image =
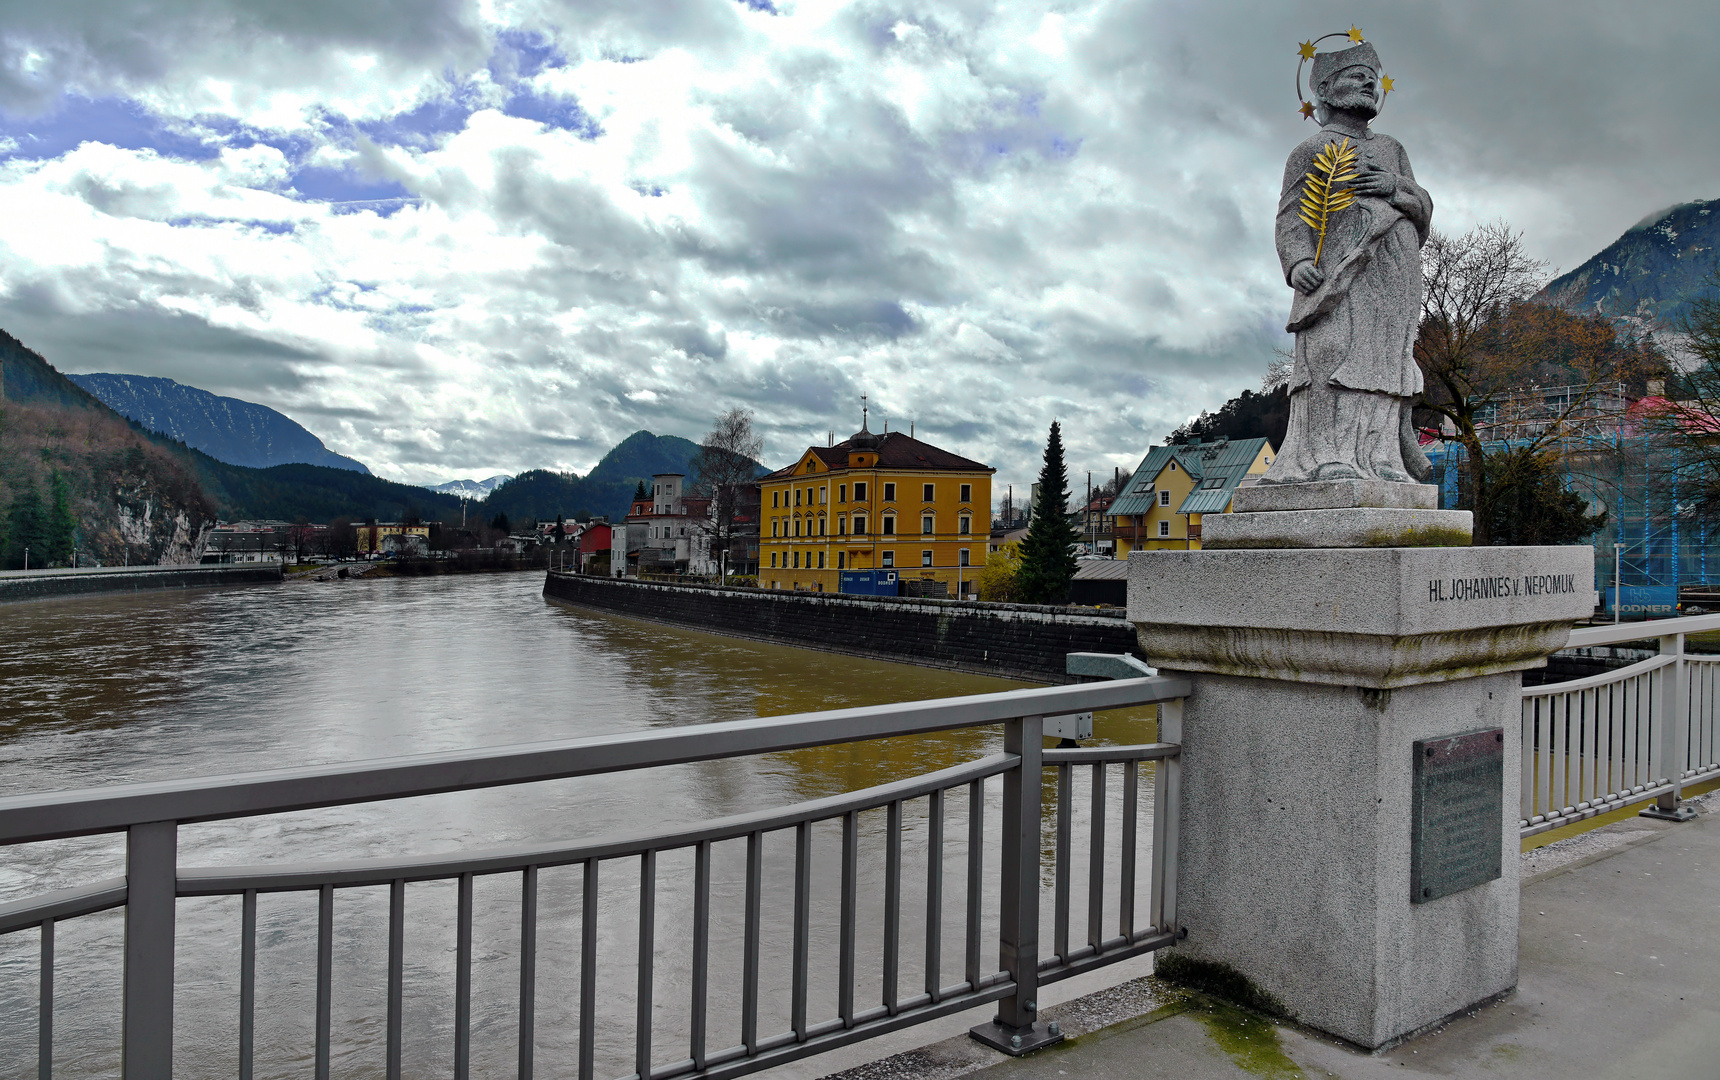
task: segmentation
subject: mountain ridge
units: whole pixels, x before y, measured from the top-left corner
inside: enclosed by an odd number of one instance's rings
[[[362,463],[329,450],[317,436],[277,410],[238,398],[223,396],[164,377],[105,373],[65,374],[66,378],[123,416],[225,463],[253,468],[300,463],[352,470],[369,475],[371,471]]]
[[[1561,306],[1637,322],[1647,329],[1674,326],[1686,310],[1690,296],[1701,289],[1720,256],[1720,199],[1685,202],[1647,216],[1581,265],[1551,281],[1538,297]]]

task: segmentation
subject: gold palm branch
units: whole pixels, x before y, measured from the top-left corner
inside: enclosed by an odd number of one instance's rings
[[[1346,136],[1337,144],[1330,143],[1313,159],[1314,168],[1306,174],[1299,215],[1302,221],[1316,232],[1317,242],[1314,265],[1318,266],[1330,216],[1350,206],[1355,194],[1343,184],[1355,177],[1356,151]]]

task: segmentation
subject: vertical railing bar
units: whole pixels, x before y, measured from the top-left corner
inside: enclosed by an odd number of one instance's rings
[[[52,1067],[54,987],[55,919],[47,918],[40,924],[38,1020],[38,1080],[52,1080]]]
[[[888,805],[886,813],[885,895],[883,963],[882,980],[882,1002],[888,1014],[893,1016],[898,1012],[899,992],[900,934],[902,800],[895,800]]]
[[[470,1069],[471,989],[473,898],[473,874],[464,872],[457,878],[457,927],[455,989],[454,1072],[455,1080],[468,1080]]]
[[[808,1006],[810,971],[811,827],[811,821],[801,821],[796,828],[796,842],[794,895],[791,1023],[797,1042],[804,1042],[808,1036]]]
[[[390,885],[389,950],[388,958],[387,991],[386,1080],[401,1080],[402,1070],[404,912],[405,880],[396,878]]]
[[[315,1026],[314,1036],[315,1052],[314,1074],[317,1080],[329,1080],[331,1064],[330,1044],[332,1013],[332,959],[333,885],[325,884],[319,888],[316,983]]]
[[[849,811],[843,815],[842,828],[839,966],[839,1012],[844,1028],[851,1028],[854,1022],[855,1008],[855,944],[857,913],[857,812]]]
[[[177,884],[177,822],[168,821],[133,825],[127,829],[125,923],[122,1020],[122,1077],[166,1078],[173,1076],[173,1037],[174,957]]]
[[[1102,923],[1103,913],[1106,830],[1106,812],[1107,764],[1095,763],[1092,768],[1088,903],[1088,943],[1097,951],[1105,937]]]
[[[254,1051],[256,936],[257,896],[256,889],[246,889],[242,895],[241,928],[239,1025],[239,1080],[252,1080]]]
[[[1123,764],[1123,798],[1120,841],[1121,847],[1119,903],[1119,935],[1131,940],[1135,927],[1136,864],[1138,841],[1138,827],[1137,823],[1138,803],[1139,763],[1131,759]]]
[[[982,779],[969,782],[968,842],[967,853],[965,975],[970,989],[977,990],[981,979],[981,955],[984,835],[984,787]]]
[[[1005,722],[1003,752],[1017,756],[1017,765],[1003,774],[1000,869],[999,965],[1015,985],[1010,996],[1000,999],[994,1024],[1005,1034],[1025,1034],[1035,1025],[1038,1006],[1040,910],[1041,833],[1043,806],[1043,717],[1035,714]]]
[[[640,1077],[648,1080],[651,1075],[651,1052],[654,964],[656,851],[648,849],[641,854],[639,910],[637,1000],[635,1042],[635,1070]]]
[[[1533,733],[1534,729],[1533,717],[1538,710],[1539,698],[1522,698],[1520,702],[1518,740],[1520,749],[1519,817],[1526,821],[1533,815],[1532,760],[1534,745]]]
[[[1162,760],[1156,767],[1154,876],[1155,925],[1166,931],[1177,932],[1177,867],[1180,847],[1181,763],[1179,756]],[[1161,705],[1160,740],[1180,744],[1182,735],[1183,702],[1179,699]]]
[[[690,1023],[690,1055],[697,1071],[706,1068],[709,939],[711,878],[711,841],[697,843],[694,853],[694,891]]]
[[[520,1014],[518,1028],[518,1080],[532,1080],[535,1063],[535,977],[537,946],[537,914],[538,866],[527,866],[522,873],[521,896],[520,995]]]
[[[599,860],[589,859],[584,862],[582,889],[579,1047],[577,1068],[579,1080],[595,1080],[595,1016],[597,973]]]
[[[1562,782],[1563,772],[1562,762],[1564,753],[1563,741],[1560,736],[1568,722],[1571,708],[1570,695],[1566,695],[1564,701],[1563,718],[1555,720],[1550,729],[1549,744],[1552,754],[1551,787],[1549,792],[1550,800],[1547,812],[1551,814],[1559,812],[1567,804],[1563,799],[1564,790]]]
[[[1054,861],[1054,950],[1060,960],[1067,961],[1069,953],[1070,891],[1070,850],[1071,836],[1072,766],[1060,765],[1057,769],[1056,835]]]
[[[926,915],[925,990],[935,1004],[940,995],[943,905],[942,887],[943,879],[944,791],[940,789],[929,793],[928,804]]]
[[[755,831],[747,834],[744,951],[742,1001],[742,1041],[749,1057],[758,1053],[758,1024],[761,953],[761,927],[763,832]]]

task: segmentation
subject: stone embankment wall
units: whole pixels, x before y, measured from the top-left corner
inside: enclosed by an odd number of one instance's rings
[[[1123,617],[1056,607],[848,595],[632,581],[549,572],[544,589],[546,598],[611,613],[726,634],[853,655],[1050,683],[1073,682],[1065,673],[1066,652],[1138,653],[1134,627]]]
[[[115,567],[30,571],[0,572],[0,603],[100,593],[153,591],[160,589],[220,586],[279,582],[283,580],[282,569],[277,563],[256,565]]]

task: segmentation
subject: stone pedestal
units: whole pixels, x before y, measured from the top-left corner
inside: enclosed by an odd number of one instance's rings
[[[1232,994],[1368,1048],[1388,1045],[1516,985],[1520,675],[1565,643],[1571,622],[1592,610],[1592,550],[1588,548],[1371,547],[1137,552],[1130,557],[1129,614],[1148,660],[1163,672],[1190,676],[1194,689],[1184,708],[1177,912],[1187,940],[1161,955],[1166,973]],[[1489,811],[1425,804],[1450,797],[1416,779],[1458,734],[1498,747],[1484,786]],[[1442,893],[1426,854],[1449,840],[1461,846],[1471,880],[1477,866],[1497,865],[1497,877]],[[1236,517],[1275,518],[1300,512],[1288,507]],[[1398,514],[1429,511],[1400,504]]]

